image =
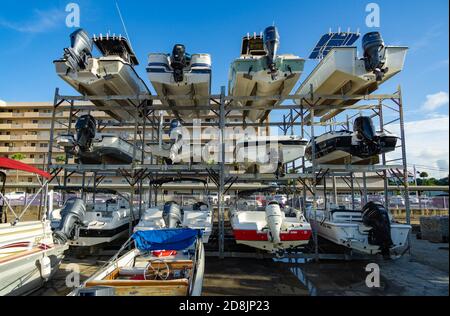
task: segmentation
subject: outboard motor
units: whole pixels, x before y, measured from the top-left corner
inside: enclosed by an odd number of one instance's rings
[[[369,244],[374,245],[380,246],[381,254],[387,259],[390,255],[390,249],[393,245],[391,237],[391,229],[390,220],[388,212],[382,204],[374,202],[368,202],[362,210],[362,216],[363,224],[367,226],[372,228],[369,232]]]
[[[176,44],[173,50],[171,58],[171,65],[174,71],[174,80],[178,83],[183,81],[184,80],[184,76],[183,72],[184,68],[186,68],[188,63],[185,46],[180,44]]]
[[[181,225],[182,221],[182,217],[180,208],[178,204],[174,202],[169,202],[164,205],[163,214],[163,218],[165,222],[167,228],[177,228]]]
[[[61,213],[61,221],[59,226],[54,233],[54,237],[57,242],[61,244],[65,244],[66,242],[74,237],[75,229],[78,225],[82,225],[86,212],[86,207],[84,201],[81,199],[76,198],[72,198],[67,200]]]
[[[77,144],[81,152],[85,152],[89,150],[92,144],[92,140],[96,137],[96,122],[95,118],[90,115],[84,115],[77,120],[76,126],[77,140]]]
[[[354,126],[354,131],[358,140],[361,142],[355,154],[360,157],[365,158],[373,156],[380,152],[379,138],[376,133],[373,123],[370,117],[361,116],[355,119]]]
[[[384,75],[388,70],[388,68],[383,68],[385,63],[381,54],[382,50],[385,46],[384,42],[379,32],[371,32],[364,35],[362,42],[364,54],[365,67],[367,71],[372,71],[376,76],[376,81],[382,81]]]
[[[64,48],[64,57],[70,65],[73,70],[76,71],[86,69],[88,62],[88,58],[92,57],[93,46],[93,42],[87,33],[87,32],[82,29],[79,29],[70,35],[71,41],[71,48]]]
[[[281,240],[280,233],[281,235],[282,218],[283,220],[281,208],[279,203],[275,201],[274,201],[269,203],[269,204],[266,208],[266,219],[272,239],[273,243],[280,244]]]
[[[264,41],[265,49],[267,53],[268,63],[269,68],[272,75],[272,79],[275,80],[276,78],[277,73],[278,69],[276,68],[275,59],[277,55],[278,50],[280,41],[280,37],[277,29],[274,25],[270,27],[266,28],[264,32]]]

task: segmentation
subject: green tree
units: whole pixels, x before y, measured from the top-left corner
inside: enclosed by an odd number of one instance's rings
[[[429,177],[428,173],[426,172],[421,172],[419,176],[421,177],[419,178],[425,179]]]
[[[65,155],[59,155],[61,156],[57,156],[55,159],[57,163],[65,163],[66,157]]]

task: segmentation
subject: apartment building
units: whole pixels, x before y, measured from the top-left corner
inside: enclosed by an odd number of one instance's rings
[[[53,108],[53,103],[47,102],[28,102],[24,103],[0,103],[0,156],[15,159],[45,170],[47,168]],[[21,190],[31,193],[36,191],[40,187],[38,177],[23,172],[7,171],[7,191]],[[70,115],[70,107],[62,105],[55,122],[55,135],[66,133]],[[132,142],[135,127],[129,126],[108,126],[101,132],[115,134]],[[128,183],[121,177],[109,177],[103,180],[102,185],[118,188],[128,188]],[[65,158],[65,153],[60,148],[53,148],[53,163],[61,163]],[[101,111],[89,112],[98,120],[105,122],[114,122],[107,114]],[[70,185],[82,185],[82,175],[76,174],[70,177],[68,181]],[[212,114],[204,120],[209,123],[219,123],[216,115]],[[233,122],[240,121],[239,113],[232,114],[226,119]],[[173,118],[165,113],[164,118],[165,123],[169,123]],[[89,113],[80,111],[77,116]],[[68,163],[74,163],[72,158]],[[92,180],[88,178],[87,183]]]

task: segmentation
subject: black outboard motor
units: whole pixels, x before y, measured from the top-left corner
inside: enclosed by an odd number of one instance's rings
[[[55,240],[60,244],[65,244],[69,240],[73,239],[75,234],[75,230],[78,225],[82,225],[86,212],[86,207],[84,201],[81,199],[76,198],[72,198],[67,200],[61,213],[61,221],[59,227],[55,230],[54,235]]]
[[[76,71],[86,69],[88,61],[88,58],[92,57],[93,43],[91,39],[87,33],[83,29],[79,29],[70,35],[71,41],[71,48],[65,48],[64,51],[65,52],[64,57],[70,65],[72,69]]]
[[[181,44],[178,44],[174,46],[171,58],[171,65],[174,71],[174,80],[178,83],[183,81],[184,80],[184,76],[183,72],[184,68],[186,68],[188,64],[188,62],[186,54],[186,50],[185,46]]]
[[[85,115],[80,117],[76,123],[77,144],[81,152],[87,152],[90,148],[92,144],[92,140],[96,137],[96,127],[97,123],[94,117],[90,115]]]
[[[277,29],[274,25],[270,27],[266,28],[264,32],[264,43],[267,54],[269,70],[272,75],[273,80],[275,80],[278,69],[276,68],[275,59],[277,55],[278,50],[280,41],[280,37]]]
[[[362,216],[363,224],[367,226],[372,228],[369,233],[369,244],[374,245],[380,246],[381,254],[386,258],[390,258],[390,249],[393,245],[391,237],[391,229],[390,220],[388,212],[382,204],[374,202],[368,202],[362,210]]]
[[[361,116],[355,119],[354,126],[354,131],[360,143],[354,154],[359,157],[366,158],[376,155],[380,152],[379,138],[376,133],[373,123],[370,117]]]
[[[365,67],[367,71],[372,71],[376,76],[376,81],[382,81],[384,75],[388,70],[388,68],[383,68],[385,63],[382,56],[381,57],[381,52],[385,45],[380,33],[378,32],[372,32],[365,34],[362,40],[364,55]]]

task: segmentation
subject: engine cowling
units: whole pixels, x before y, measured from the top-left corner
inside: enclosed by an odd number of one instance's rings
[[[71,43],[71,47],[64,49],[64,57],[74,71],[86,69],[88,62],[88,58],[92,57],[93,46],[93,42],[85,30],[79,29],[70,35]]]
[[[381,203],[369,202],[363,207],[362,212],[362,216],[363,224],[367,226],[372,228],[369,232],[369,244],[379,246],[381,250],[381,254],[386,257],[390,255],[390,249],[393,244],[391,236],[391,227],[389,213]]]
[[[361,116],[355,119],[354,126],[354,131],[359,142],[358,147],[354,154],[362,158],[367,158],[375,155],[379,153],[380,151],[379,137],[378,137],[376,132],[372,121],[370,117]]]
[[[177,203],[173,202],[169,202],[165,204],[163,211],[163,218],[165,222],[167,228],[177,228],[181,225],[182,221],[182,218],[180,206]]]
[[[379,32],[369,32],[363,37],[362,42],[364,52],[364,56],[365,66],[366,70],[373,72],[376,76],[376,81],[382,81],[384,74],[389,70],[383,67],[385,63],[381,55],[381,50],[385,47],[384,42]]]
[[[79,225],[82,225],[86,212],[86,206],[83,200],[78,198],[74,198],[67,200],[61,212],[61,221],[59,226],[54,233],[54,237],[57,242],[61,244],[65,244],[69,240],[73,239],[74,237],[75,228]]]
[[[178,44],[174,46],[171,58],[171,67],[173,68],[174,72],[174,78],[175,82],[180,83],[178,82],[183,82],[184,78],[184,68],[186,68],[188,63],[186,53],[186,49],[184,45]]]
[[[96,127],[97,123],[94,117],[90,115],[84,115],[79,118],[76,123],[77,145],[82,152],[85,152],[89,150],[92,144],[92,142],[96,135]]]
[[[282,215],[282,211],[279,203],[277,202],[270,202],[268,206],[266,208],[266,219],[267,223],[273,243],[280,244],[281,242],[281,229],[283,217]]]
[[[266,28],[264,32],[264,43],[265,49],[267,53],[268,65],[270,70],[272,74],[273,79],[275,80],[278,69],[276,68],[275,59],[277,55],[280,41],[280,38],[278,30],[275,26],[271,26],[267,28]]]

